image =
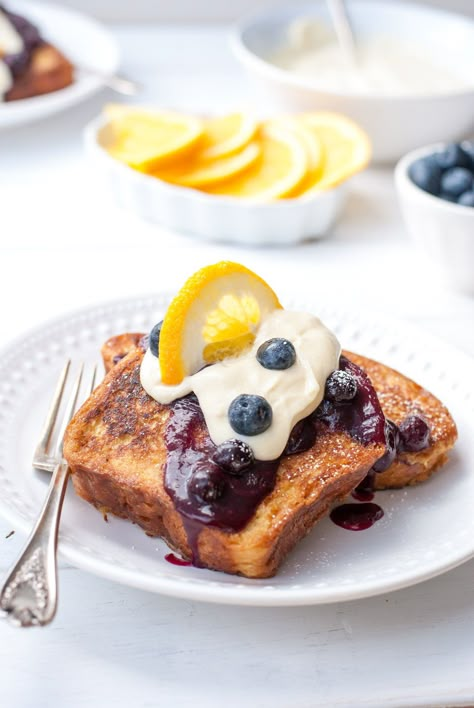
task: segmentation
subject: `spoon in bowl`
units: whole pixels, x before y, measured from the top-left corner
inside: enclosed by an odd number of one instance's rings
[[[341,49],[349,62],[355,67],[357,63],[357,48],[354,34],[347,12],[345,0],[327,0],[328,7],[334,27],[335,32]]]

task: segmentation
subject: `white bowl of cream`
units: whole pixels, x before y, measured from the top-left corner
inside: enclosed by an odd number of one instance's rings
[[[474,22],[468,18],[419,5],[386,1],[348,0],[347,4],[357,43],[357,60],[355,66],[344,56],[337,43],[325,1],[317,0],[268,10],[243,21],[236,27],[231,40],[235,54],[257,83],[259,100],[263,101],[267,111],[281,109],[295,111],[331,110],[346,114],[362,126],[371,138],[374,162],[393,162],[407,152],[429,142],[459,140],[474,129]]]

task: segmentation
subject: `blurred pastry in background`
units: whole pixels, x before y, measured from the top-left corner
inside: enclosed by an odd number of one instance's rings
[[[50,93],[66,87],[73,83],[74,77],[74,66],[58,49],[42,37],[37,27],[24,17],[11,12],[0,4],[0,101],[11,101]]]

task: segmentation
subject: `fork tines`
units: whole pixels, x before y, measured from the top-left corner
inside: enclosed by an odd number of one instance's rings
[[[84,377],[84,364],[81,363],[74,379],[71,375],[72,361],[68,360],[60,374],[44,424],[40,439],[33,457],[33,467],[53,472],[54,467],[62,458],[63,439],[67,427],[76,409],[82,382]],[[97,372],[97,366],[94,366],[89,378],[86,395],[90,394],[94,388]],[[66,402],[66,390],[70,384],[69,395]],[[62,407],[64,408],[62,415],[59,414]],[[72,378],[72,384],[69,383]]]

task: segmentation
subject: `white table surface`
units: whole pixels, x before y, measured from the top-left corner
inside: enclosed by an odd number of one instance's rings
[[[243,706],[262,707],[474,705],[474,564],[473,560],[440,577],[405,590],[362,601],[312,607],[262,609],[215,606],[157,596],[104,581],[61,563],[59,612],[52,627],[20,631],[0,623],[0,706],[7,708],[112,705],[116,708],[155,706]],[[289,249],[248,250],[201,243],[142,222],[111,205],[98,190],[82,152],[81,129],[113,95],[105,93],[52,119],[0,134],[0,176],[2,223],[0,230],[0,347],[39,322],[98,301],[174,288],[199,265],[225,258],[243,261],[266,277],[282,293],[310,294],[314,302],[345,301],[350,308],[363,308],[405,318],[474,355],[474,299],[449,292],[414,251],[399,216],[390,170],[369,170],[354,181],[348,208],[329,239]],[[114,28],[123,50],[123,69],[147,84],[143,100],[194,110],[221,110],[249,103],[249,86],[228,51],[225,30],[213,27],[147,27]],[[0,572],[3,576],[25,540],[19,532],[9,537],[11,525],[0,519]]]

